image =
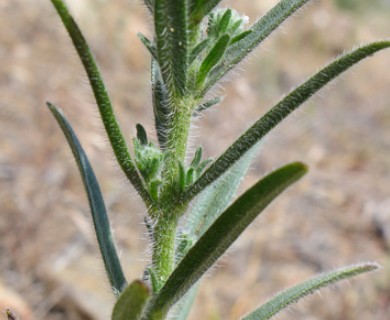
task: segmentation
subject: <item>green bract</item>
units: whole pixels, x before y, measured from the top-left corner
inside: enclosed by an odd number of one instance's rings
[[[112,320],[152,320],[164,319],[169,315],[170,319],[183,320],[187,318],[201,278],[259,214],[278,196],[307,172],[307,166],[298,162],[288,164],[266,175],[234,201],[235,193],[264,137],[286,117],[332,80],[360,61],[383,49],[390,47],[390,40],[378,41],[357,48],[339,57],[289,93],[249,128],[215,160],[203,159],[203,149],[200,145],[187,162],[187,143],[191,122],[205,110],[222,102],[222,97],[209,97],[208,93],[213,86],[252,51],[289,17],[304,6],[310,0],[283,0],[252,25],[248,25],[248,18],[234,10],[218,8],[220,0],[143,0],[153,20],[154,34],[150,39],[139,33],[140,39],[150,54],[152,95],[157,143],[150,141],[143,126],[137,125],[137,136],[133,138],[134,157],[130,152],[115,115],[100,72],[82,33],[62,0],[51,0],[71,38],[88,76],[107,135],[119,165],[144,202],[148,215],[145,220],[153,245],[151,260],[141,280],[136,280],[127,285],[115,247],[104,203],[97,180],[86,156],[68,121],[54,105],[48,104],[65,135],[76,159],[88,197],[100,249],[110,283],[118,299],[113,309]],[[331,271],[284,291],[247,315],[244,319],[268,319],[302,297],[330,284],[378,268],[375,263],[365,263]]]

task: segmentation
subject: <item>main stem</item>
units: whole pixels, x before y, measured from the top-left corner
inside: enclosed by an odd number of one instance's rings
[[[165,166],[162,173],[162,178],[163,182],[160,197],[159,207],[153,215],[156,220],[156,224],[154,228],[154,239],[153,254],[152,258],[154,270],[159,282],[163,285],[174,269],[176,232],[178,220],[185,210],[185,206],[178,204],[172,207],[172,203],[177,203],[176,199],[180,196],[178,186],[178,176],[179,172],[178,161],[183,163],[186,155],[187,143],[192,113],[195,104],[194,100],[186,97],[181,97],[173,100],[173,112],[171,121],[172,125],[168,133],[167,145],[165,162]]]
[[[154,271],[156,274],[158,282],[161,284],[165,283],[174,268],[175,246],[176,231],[178,218],[174,213],[169,215],[165,215],[160,217],[157,222],[155,226],[154,233],[154,243],[152,260],[153,264]]]
[[[172,105],[173,113],[171,116],[171,126],[167,133],[167,162],[168,166],[164,169],[163,175],[165,175],[164,180],[173,183],[173,179],[177,178],[178,165],[177,161],[183,162],[186,155],[187,144],[193,109],[196,103],[192,97],[180,97],[173,99]]]

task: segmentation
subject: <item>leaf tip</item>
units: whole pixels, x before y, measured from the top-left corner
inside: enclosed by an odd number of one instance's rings
[[[296,172],[300,177],[305,175],[309,170],[309,166],[303,162],[297,161],[295,162],[294,162],[289,165],[288,166],[292,169],[296,171]]]
[[[59,115],[63,116],[62,110],[59,108],[54,104],[48,101],[47,100],[46,105],[54,116],[57,117]]]
[[[147,283],[139,279],[137,279],[133,281],[133,284],[138,287],[141,288],[142,288],[143,291],[149,293],[150,295],[150,288],[147,284]]]
[[[363,273],[364,272],[368,272],[377,271],[383,268],[382,267],[382,266],[376,262],[364,262],[356,265],[351,267],[355,267],[358,270]]]
[[[53,109],[55,107],[54,104],[49,101],[46,101],[46,105],[49,109]]]

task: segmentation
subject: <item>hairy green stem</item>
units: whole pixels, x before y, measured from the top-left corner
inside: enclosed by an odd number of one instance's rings
[[[166,281],[172,272],[174,268],[176,230],[178,221],[178,216],[173,212],[169,215],[164,215],[158,220],[154,229],[154,234],[153,253],[152,260],[154,271],[157,277],[158,282],[162,284]]]
[[[172,116],[172,129],[168,132],[167,143],[167,157],[165,161],[166,165],[163,171],[163,181],[165,181],[161,193],[161,208],[157,212],[153,212],[152,215],[157,221],[154,231],[153,255],[152,259],[154,268],[159,282],[164,283],[168,278],[174,269],[175,253],[175,242],[178,219],[184,213],[185,209],[177,205],[173,207],[171,201],[173,197],[179,197],[177,185],[179,171],[178,166],[178,161],[183,162],[186,154],[186,149],[192,112],[192,104],[180,103],[175,107],[176,111]]]
[[[168,278],[174,269],[175,255],[175,244],[178,219],[185,211],[186,206],[176,205],[172,207],[172,198],[179,197],[177,185],[179,171],[178,162],[183,162],[186,155],[186,149],[191,119],[193,110],[196,103],[190,99],[178,99],[177,104],[173,106],[175,111],[172,115],[172,126],[167,135],[167,140],[165,166],[162,172],[164,184],[161,192],[160,207],[157,211],[153,209],[150,215],[157,221],[154,230],[154,239],[152,260],[154,269],[159,282],[163,284]]]
[[[197,105],[197,103],[194,99],[186,97],[187,98],[177,98],[173,107],[174,111],[171,117],[171,127],[168,131],[167,134],[166,155],[165,166],[162,173],[162,178],[165,183],[162,189],[161,196],[161,202],[164,209],[170,211],[172,207],[172,198],[176,198],[180,197],[177,186],[178,180],[179,168],[178,164],[179,162],[183,163],[185,159],[188,139],[192,115],[194,109]]]
[[[184,97],[186,98],[180,98],[175,101],[174,109],[174,113],[172,115],[172,127],[168,133],[168,147],[169,151],[174,154],[176,159],[180,161],[183,161],[186,155],[186,149],[189,132],[190,124],[192,116],[192,112],[196,105],[192,98]]]

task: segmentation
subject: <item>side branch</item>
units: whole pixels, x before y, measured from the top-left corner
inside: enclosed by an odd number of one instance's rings
[[[151,200],[136,169],[132,160],[126,143],[121,130],[114,114],[111,102],[104,83],[99,71],[98,67],[92,54],[86,40],[77,24],[65,4],[62,0],[51,0],[61,19],[69,35],[80,58],[86,72],[96,100],[103,123],[116,158],[122,170],[138,192],[147,206],[151,205]]]
[[[379,41],[357,48],[357,49],[343,55],[325,67],[308,80],[294,90],[283,99],[253,125],[224,152],[185,193],[181,200],[184,203],[191,201],[194,197],[207,187],[224,173],[260,140],[291,113],[332,80],[351,67],[363,59],[372,55],[376,52],[390,47],[390,41]]]

